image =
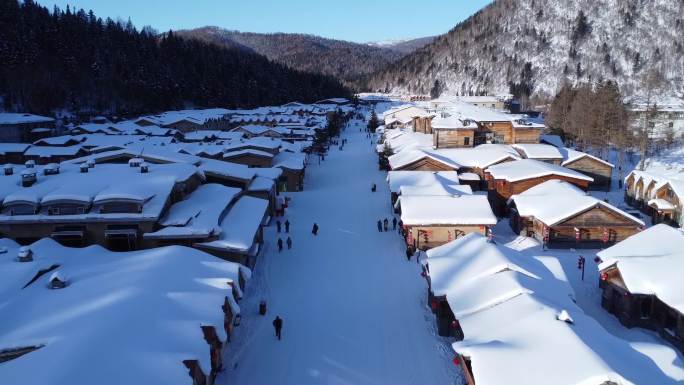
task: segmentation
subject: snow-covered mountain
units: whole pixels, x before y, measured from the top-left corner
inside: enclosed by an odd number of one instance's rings
[[[382,41],[368,42],[367,45],[388,49],[405,54],[410,53],[418,49],[423,47],[436,39],[436,36],[425,37],[412,39],[408,39],[386,40]]]
[[[637,93],[643,74],[653,69],[659,69],[668,81],[666,86],[669,92],[684,92],[684,0],[495,0],[494,2],[431,43],[374,74],[365,86],[369,89],[429,94],[431,90],[455,94],[482,93],[503,93],[511,91],[511,84],[517,84],[516,93],[528,90],[532,94],[553,95],[565,78],[572,82],[583,81],[616,80],[626,95]]]

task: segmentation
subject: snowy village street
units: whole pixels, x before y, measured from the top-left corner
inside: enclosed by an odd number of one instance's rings
[[[377,158],[364,131],[358,132],[366,123],[352,121],[341,136],[349,140],[342,152],[334,145],[319,166],[317,158],[310,158],[304,191],[288,195],[293,197],[284,219],[290,219],[293,248],[279,253],[276,244],[279,234],[285,242],[287,235],[277,233],[274,223],[265,230],[265,249],[260,258],[241,305],[243,312],[242,326],[225,353],[226,369],[217,379],[218,384],[272,385],[277,384],[452,384],[458,381],[458,372],[451,362],[452,354],[447,340],[436,336],[433,318],[426,306],[426,286],[416,261],[407,262],[400,235],[392,231],[379,233],[375,222],[386,217],[392,220],[389,195],[384,172],[377,170]],[[276,340],[271,322],[278,314],[284,321],[282,341]],[[263,299],[269,304],[266,316],[258,316],[258,302]],[[312,236],[311,229],[314,221],[321,227],[318,236]],[[377,193],[370,192],[372,182],[378,185]]]

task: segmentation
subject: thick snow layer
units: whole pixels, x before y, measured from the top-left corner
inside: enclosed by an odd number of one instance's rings
[[[232,297],[228,281],[238,282],[239,269],[248,270],[193,249],[178,246],[123,253],[111,252],[97,246],[77,249],[63,247],[48,238],[32,244],[34,262],[15,262],[16,250],[10,243],[8,252],[0,255],[0,315],[3,321],[0,336],[0,349],[45,345],[42,348],[0,365],[0,377],[7,383],[21,383],[35,385],[74,383],[74,374],[78,377],[78,383],[107,384],[187,384],[191,381],[182,360],[197,358],[206,374],[210,369],[209,349],[201,330],[202,325],[214,325],[220,338],[225,340],[222,306],[226,297]],[[53,265],[60,265],[54,272],[67,279],[66,289],[48,289],[49,273],[22,289],[39,270]]]
[[[0,112],[0,124],[5,125],[19,124],[38,123],[45,123],[54,122],[54,118],[47,117],[25,113],[16,113]]]
[[[679,229],[675,229],[664,224],[658,224],[596,254],[604,261],[598,267],[602,270],[612,266],[617,267],[628,290],[634,294],[652,294],[680,312],[684,313],[684,285],[681,278],[681,273],[684,269],[684,233]]]
[[[408,165],[423,159],[430,159],[443,164],[456,170],[460,169],[460,165],[448,157],[442,156],[439,150],[419,149],[405,149],[405,150],[393,155],[388,158],[391,169],[397,169]]]
[[[158,218],[164,208],[175,183],[185,181],[196,175],[202,176],[197,167],[187,164],[161,164],[149,165],[149,173],[141,173],[138,168],[120,164],[99,164],[89,169],[87,173],[81,173],[76,164],[62,163],[59,174],[43,176],[41,170],[42,166],[37,166],[38,174],[38,181],[30,187],[21,187],[19,175],[0,175],[0,191],[5,193],[3,206],[20,203],[40,204],[45,205],[66,202],[79,203],[87,206],[91,203],[102,203],[109,200],[118,199],[129,201],[144,202],[141,213],[101,213],[95,209],[76,215],[50,215],[42,211],[34,215],[0,216],[0,221],[60,221],[68,219],[74,221],[98,218],[144,218],[153,219]]]
[[[279,253],[275,244],[279,236],[285,241],[285,234],[277,233],[273,225],[266,228],[264,254],[259,256],[253,279],[248,283],[245,299],[240,304],[243,311],[242,324],[225,356],[228,369],[217,377],[217,385],[232,384],[266,385],[281,384],[296,384],[300,385],[331,384],[377,385],[382,384],[458,384],[457,369],[451,362],[453,355],[446,340],[435,336],[431,316],[425,305],[425,286],[420,277],[420,267],[414,260],[407,262],[404,255],[405,244],[396,232],[377,233],[376,219],[392,216],[387,185],[382,182],[386,174],[376,169],[377,159],[364,133],[357,130],[366,124],[360,122],[344,130],[342,137],[349,140],[342,152],[333,147],[321,164],[308,165],[304,191],[285,194],[292,199],[281,222],[289,220],[293,248]],[[282,341],[275,339],[271,323],[277,314],[284,320]],[[262,299],[269,303],[266,317],[257,314],[258,304]],[[313,221],[321,227],[317,237],[310,234]],[[378,192],[370,193],[371,183],[376,183]]]
[[[416,195],[417,196],[423,196],[428,195],[445,196],[462,195],[464,194],[469,195],[473,193],[471,187],[467,185],[434,184],[429,186],[413,186],[409,185],[400,187],[400,195],[404,197]]]
[[[488,242],[481,234],[472,234],[428,251],[427,264],[434,294],[438,296],[446,295],[447,300],[464,334],[464,339],[452,345],[457,353],[470,359],[476,384],[492,385],[507,384],[598,384],[609,380],[621,385],[645,383],[644,379],[665,379],[658,369],[629,347],[627,343],[609,334],[573,302],[573,291],[568,283],[557,278],[557,274],[544,263],[507,247]],[[527,370],[519,370],[519,361],[528,363]]]
[[[405,225],[485,225],[489,226],[497,224],[497,218],[493,213],[487,197],[482,195],[458,195],[454,196],[403,196],[401,200],[401,219]]]
[[[602,159],[587,153],[586,153],[572,149],[562,147],[558,149],[562,155],[564,160],[561,164],[563,166],[570,164],[585,157],[590,158],[613,168],[614,168],[614,165]]]
[[[645,226],[643,221],[606,202],[589,195],[573,185],[564,181],[556,180],[549,180],[522,193],[512,196],[508,201],[514,203],[520,216],[525,217],[534,217],[549,226],[555,225],[569,218],[595,207],[601,207],[617,215],[628,219],[638,226]]]
[[[515,144],[511,146],[516,149],[522,153],[526,159],[563,159],[563,156],[557,147],[547,144]]]
[[[531,159],[521,160],[499,164],[490,167],[486,170],[496,179],[503,179],[512,182],[552,175],[562,176],[592,182],[593,178],[572,170],[559,166]]]
[[[230,210],[220,223],[221,233],[218,240],[196,244],[202,247],[219,250],[234,251],[246,253],[251,251],[257,234],[266,214],[268,207],[268,201],[250,196],[242,196],[230,209]]]
[[[228,206],[241,194],[241,190],[237,188],[227,187],[217,184],[206,184],[200,186],[191,194],[183,200],[173,205],[163,219],[159,222],[164,228],[153,233],[146,233],[144,238],[192,238],[207,237],[220,234],[219,219]]]
[[[436,184],[451,185],[459,185],[459,177],[457,171],[442,171],[438,172],[424,171],[390,171],[387,176],[390,191],[394,193],[399,193],[401,186],[422,186],[424,187]]]

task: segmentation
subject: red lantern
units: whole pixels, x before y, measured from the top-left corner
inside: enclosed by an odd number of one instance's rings
[[[603,231],[603,242],[606,243],[608,242],[609,238],[609,233],[607,228],[604,228]]]
[[[438,307],[438,301],[435,299],[434,298],[431,302],[431,309],[434,311],[436,311]]]
[[[460,360],[458,356],[456,356],[452,361],[454,365],[459,366],[460,364]]]
[[[580,239],[580,230],[577,228],[573,229],[575,230],[575,237],[576,241],[579,241]]]
[[[602,262],[601,258],[597,256],[594,258],[594,262],[598,264]]]
[[[600,278],[602,281],[606,281],[608,278],[608,277],[607,273],[604,272],[600,274]]]
[[[460,322],[457,320],[453,320],[451,324],[451,328],[456,329],[460,328]]]
[[[428,276],[427,275],[425,271],[424,270],[421,272],[421,276],[424,278]]]

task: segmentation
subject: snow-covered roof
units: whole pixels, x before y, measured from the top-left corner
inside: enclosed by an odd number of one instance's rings
[[[227,187],[217,184],[206,184],[200,186],[183,200],[171,206],[167,214],[158,223],[165,227],[153,233],[148,233],[144,235],[146,239],[161,238],[199,238],[219,235],[221,231],[219,221],[223,213],[235,199],[240,196],[241,190],[237,188]]]
[[[626,239],[611,247],[601,251],[597,254],[603,261],[598,267],[602,270],[614,266],[618,268],[623,281],[627,289],[634,294],[641,294],[654,295],[667,304],[684,314],[684,283],[681,278],[681,273],[684,269],[684,234],[682,230],[673,228],[664,224],[658,224]]]
[[[624,341],[608,333],[594,320],[585,314],[573,301],[573,290],[566,281],[557,279],[548,268],[538,260],[504,246],[490,243],[481,234],[470,234],[442,246],[429,250],[427,262],[432,290],[436,296],[445,296],[464,334],[464,340],[451,344],[455,352],[470,359],[470,368],[477,385],[523,384],[530,385],[544,385],[552,383],[593,385],[611,381],[621,385],[633,384],[624,378],[637,379],[663,378],[657,367],[644,361],[640,353],[636,352]],[[527,370],[520,370],[519,362],[528,362]]]
[[[305,167],[306,155],[302,153],[281,152],[273,158],[273,167],[274,167],[292,170],[303,170]]]
[[[469,195],[472,194],[472,188],[468,185],[446,184],[438,183],[426,186],[413,186],[409,185],[401,187],[399,192],[402,197],[409,196],[428,196],[433,195],[444,196],[461,195],[465,194]]]
[[[423,159],[430,159],[443,164],[456,170],[460,169],[460,165],[448,157],[441,154],[439,150],[423,149],[407,149],[393,155],[388,158],[390,166],[393,170],[401,168]]]
[[[459,184],[459,179],[457,171],[440,171],[436,172],[426,171],[389,171],[387,178],[391,192],[395,193],[399,193],[401,186],[429,186],[435,184],[443,184],[454,185]]]
[[[431,123],[431,127],[434,129],[477,129],[477,125],[475,121],[462,118],[460,115],[439,115],[432,119]]]
[[[42,116],[26,113],[18,113],[0,112],[0,125],[22,124],[33,123],[41,123],[54,122],[54,118]]]
[[[504,246],[499,246],[487,241],[486,237],[476,233],[471,233],[455,240],[427,251],[432,293],[436,296],[443,296],[456,288],[466,286],[469,282],[478,280],[505,271],[515,271],[530,277],[537,278],[541,276],[540,270],[526,257],[519,252]]]
[[[28,203],[34,205],[51,205],[59,203],[75,203],[86,207],[82,214],[66,215],[54,215],[41,211],[33,215],[0,215],[0,221],[10,223],[24,221],[80,221],[107,218],[126,218],[142,220],[156,220],[163,210],[175,184],[186,181],[195,175],[203,180],[204,176],[195,166],[184,164],[166,164],[150,165],[148,173],[141,173],[139,169],[121,164],[99,164],[85,173],[81,173],[77,165],[62,162],[59,174],[43,176],[41,170],[43,166],[37,166],[37,182],[29,187],[21,187],[20,175],[0,175],[2,189],[0,193],[4,194],[3,206],[21,203]],[[100,204],[110,200],[132,201],[143,204],[141,213],[101,213],[95,209],[88,210],[90,203]]]
[[[183,360],[198,360],[204,372],[209,374],[211,367],[209,349],[200,326],[214,326],[219,338],[225,340],[223,303],[227,297],[233,311],[240,312],[227,282],[238,282],[240,274],[249,279],[249,270],[237,264],[223,261],[197,250],[178,246],[128,252],[112,252],[98,246],[82,248],[66,248],[49,239],[43,239],[31,245],[34,262],[16,263],[16,250],[11,243],[3,243],[11,248],[6,254],[0,254],[0,296],[3,300],[3,332],[0,336],[0,350],[29,347],[41,347],[20,357],[3,363],[0,367],[0,378],[12,379],[29,384],[73,383],[76,374],[79,383],[104,384],[137,383],[183,385],[191,382]],[[67,286],[59,291],[48,288],[49,273],[24,288],[39,271],[58,264],[58,274],[67,279]]]
[[[84,151],[82,145],[78,144],[77,145],[67,146],[32,146],[25,151],[24,155],[27,156],[47,157],[58,156],[75,156]]]
[[[546,134],[542,134],[540,137],[540,141],[554,146],[560,148],[564,147],[564,143],[562,139],[559,135]]]
[[[563,159],[563,156],[557,147],[551,145],[545,144],[513,144],[512,147],[513,147],[523,154],[524,157],[530,159],[556,159],[560,160]]]
[[[497,219],[493,213],[487,197],[482,195],[456,195],[454,196],[403,196],[401,200],[401,219],[405,225],[496,225]]]
[[[263,221],[267,211],[269,202],[266,200],[248,196],[242,196],[231,208],[230,210],[220,223],[221,233],[218,240],[195,244],[197,247],[226,251],[233,251],[243,253],[254,253],[258,251],[253,249],[255,237]]]
[[[560,147],[559,150],[564,160],[560,165],[565,166],[583,158],[587,157],[612,168],[614,168],[614,165],[600,158],[587,153],[563,147]]]
[[[587,194],[572,184],[559,180],[549,180],[531,188],[524,192],[511,197],[509,201],[514,202],[519,215],[523,217],[533,217],[549,226],[553,226],[574,216],[596,207],[600,207],[622,217],[630,220],[637,226],[645,226],[644,222],[608,203]]]
[[[13,153],[23,153],[28,149],[32,146],[31,145],[27,143],[0,143],[0,154]]]
[[[502,179],[513,182],[529,179],[542,177],[550,175],[555,175],[592,182],[593,178],[573,170],[568,169],[564,167],[531,159],[524,159],[511,162],[503,163],[488,167],[487,171],[494,179]]]

